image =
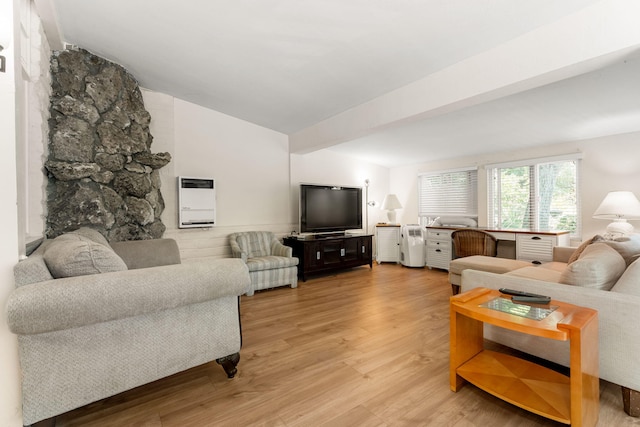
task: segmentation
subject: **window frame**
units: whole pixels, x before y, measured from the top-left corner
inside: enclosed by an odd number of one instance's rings
[[[572,154],[530,159],[525,159],[517,161],[492,164],[485,165],[487,176],[487,220],[489,227],[495,227],[502,228],[502,220],[499,212],[497,219],[495,211],[499,209],[497,201],[502,200],[502,186],[496,187],[495,178],[501,169],[513,169],[523,167],[529,167],[529,208],[532,219],[532,229],[539,231],[550,231],[548,230],[540,230],[540,202],[539,167],[546,164],[566,162],[575,162],[575,187],[576,229],[570,232],[571,238],[580,238],[582,230],[581,199],[580,195],[581,181],[581,167],[582,153],[574,153]]]

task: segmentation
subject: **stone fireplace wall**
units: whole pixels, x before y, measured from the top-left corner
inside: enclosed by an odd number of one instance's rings
[[[48,173],[46,236],[51,238],[82,226],[88,226],[102,232],[109,241],[138,240],[162,237],[166,227],[161,220],[164,202],[160,189],[159,169],[171,161],[170,153],[151,154],[150,148],[153,138],[149,132],[150,114],[146,111],[137,81],[122,67],[81,49],[54,52],[51,59],[52,86],[49,153],[45,166]]]

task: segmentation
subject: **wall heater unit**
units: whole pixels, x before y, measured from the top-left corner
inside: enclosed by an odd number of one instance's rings
[[[191,228],[214,227],[216,218],[216,201],[215,184],[213,178],[201,178],[185,177],[179,176],[178,182],[179,228]]]

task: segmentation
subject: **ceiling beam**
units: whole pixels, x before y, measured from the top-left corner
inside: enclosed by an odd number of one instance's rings
[[[289,139],[291,153],[304,154],[368,135],[380,130],[413,121],[437,116],[548,84],[608,66],[640,49],[640,27],[636,21],[640,13],[640,2],[632,0],[603,0],[574,14],[537,29],[478,55],[471,57],[417,81],[341,113],[291,135]]]

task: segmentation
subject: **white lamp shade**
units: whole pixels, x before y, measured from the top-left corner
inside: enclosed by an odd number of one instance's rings
[[[396,194],[389,194],[387,195],[386,195],[382,203],[381,209],[386,210],[390,210],[399,209],[403,208]]]
[[[632,192],[628,191],[610,191],[600,205],[593,214],[593,218],[598,219],[607,219],[614,220],[606,228],[607,233],[604,237],[613,239],[619,237],[626,236],[634,232],[634,227],[626,221],[629,220],[640,219],[640,202]]]
[[[593,214],[593,218],[598,219],[640,219],[640,202],[636,197],[632,191],[614,191],[613,192],[609,192],[603,201]]]

